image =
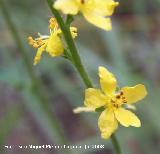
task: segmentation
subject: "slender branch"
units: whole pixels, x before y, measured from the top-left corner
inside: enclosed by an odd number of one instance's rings
[[[62,31],[67,44],[69,49],[70,49],[71,53],[72,54],[75,65],[75,66],[77,69],[87,88],[93,87],[93,86],[90,79],[89,79],[88,75],[85,70],[83,66],[79,55],[76,47],[72,38],[69,27],[67,26],[66,25],[58,11],[55,9],[54,9],[53,5],[53,1],[51,0],[47,0],[49,6],[57,21]],[[112,143],[116,152],[116,154],[121,154],[121,152],[120,147],[115,135],[113,134],[111,137]]]
[[[53,131],[57,131],[56,132],[59,137],[59,142],[60,140],[61,144],[64,144],[69,143],[66,140],[65,136],[62,129],[61,128],[57,119],[52,113],[49,106],[48,107],[48,102],[49,102],[47,97],[45,97],[45,95],[42,85],[41,81],[36,76],[32,68],[33,66],[31,65],[32,63],[26,51],[20,36],[19,37],[18,31],[11,18],[11,14],[4,1],[2,0],[0,0],[0,7],[6,23],[8,26],[15,41],[17,45],[19,53],[22,55],[24,62],[25,66],[27,70],[33,86],[33,91],[35,95],[39,101],[40,104],[39,104],[44,111],[51,123]]]

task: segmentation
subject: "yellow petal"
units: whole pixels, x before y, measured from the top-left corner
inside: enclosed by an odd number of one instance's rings
[[[93,88],[89,88],[85,90],[85,100],[84,102],[85,106],[96,109],[97,108],[104,106],[107,102],[107,100],[106,96],[103,95],[100,90],[98,90]]]
[[[80,9],[86,19],[89,22],[94,25],[98,27],[108,31],[112,29],[111,21],[109,17],[110,16],[113,14],[114,9],[118,4],[118,2],[114,2],[113,0],[96,0],[92,1],[87,1],[82,5],[81,5]]]
[[[95,1],[94,6],[95,4],[94,11],[98,14],[100,14],[104,16],[111,16],[113,14],[115,7],[119,5],[119,3],[117,2],[112,1],[114,0],[93,0]]]
[[[107,18],[101,15],[97,14],[96,13],[89,10],[90,9],[84,9],[86,10],[82,10],[84,11],[82,12],[87,21],[94,25],[107,31],[110,31],[112,29],[111,20],[110,18]]]
[[[79,10],[79,6],[77,2],[75,1],[77,0],[57,0],[54,4],[54,8],[58,9],[56,10],[60,10],[65,14],[69,14],[76,15],[77,14]]]
[[[136,102],[142,99],[147,95],[147,91],[144,85],[140,84],[137,85],[133,87],[126,87],[122,88],[122,92],[124,93],[124,96],[129,104],[135,103]]]
[[[114,111],[116,119],[120,122],[120,124],[126,127],[132,126],[136,127],[140,127],[141,125],[141,123],[139,119],[135,114],[128,110],[126,110],[122,108],[119,108]]]
[[[38,49],[36,55],[34,59],[34,65],[35,65],[40,61],[42,53],[43,53],[44,50],[45,52],[46,44],[46,43],[39,48]]]
[[[75,114],[83,112],[92,112],[96,111],[92,108],[86,107],[78,107],[73,110],[73,111]]]
[[[57,33],[52,33],[49,39],[47,44],[46,51],[53,57],[62,55],[62,54],[64,50],[63,45],[61,40],[57,35]]]
[[[107,139],[111,136],[118,127],[118,124],[116,119],[115,118],[113,110],[112,110],[107,109],[103,111],[100,116],[98,120],[98,126],[101,132],[101,136],[102,138]]]
[[[115,76],[105,68],[101,66],[99,68],[99,74],[101,87],[103,91],[107,94],[113,94],[115,91],[117,86],[117,82]]]

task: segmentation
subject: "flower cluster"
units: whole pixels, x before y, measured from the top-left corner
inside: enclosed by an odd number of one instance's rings
[[[35,65],[40,61],[42,53],[45,51],[51,56],[54,57],[62,55],[64,50],[64,44],[62,38],[62,33],[61,29],[59,29],[57,21],[56,22],[55,18],[51,18],[49,21],[49,25],[50,35],[42,35],[38,33],[39,37],[35,39],[33,39],[30,35],[28,38],[28,43],[35,48],[38,48],[37,53],[34,59],[34,65]],[[70,27],[70,30],[73,38],[75,38],[77,35],[77,28],[75,27]]]
[[[143,99],[147,94],[147,90],[143,84],[139,84],[133,87],[124,87],[120,89],[122,90],[117,91],[117,81],[114,75],[105,68],[101,66],[99,69],[99,74],[101,89],[89,88],[85,90],[85,94],[84,107],[79,107],[74,109],[74,113],[79,113],[83,111],[86,112],[101,112],[100,116],[98,120],[98,126],[100,130],[102,138],[107,139],[117,130],[118,126],[118,121],[122,125],[126,127],[132,126],[136,127],[140,127],[141,123],[139,119],[135,114],[127,109],[134,109],[134,103]],[[112,0],[56,0],[53,5],[54,9],[59,10],[63,13],[68,15],[77,15],[80,11],[87,21],[96,26],[107,31],[112,29],[111,21],[110,17],[111,17],[114,11],[115,7],[119,5],[119,3]],[[62,55],[65,49],[65,44],[63,40],[62,30],[59,27],[57,22],[55,18],[51,18],[49,21],[49,27],[50,35],[42,35],[38,33],[39,37],[34,39],[30,36],[28,39],[29,44],[35,48],[38,48],[37,53],[34,59],[34,66],[40,61],[42,53],[45,51],[51,56],[54,57]],[[77,27],[69,27],[71,35],[73,39],[77,36]],[[83,66],[79,66],[82,68],[77,70],[82,70]],[[81,75],[84,75],[85,72],[82,72]],[[72,55],[73,51],[72,50],[71,56],[75,57]],[[68,24],[64,26],[68,27]]]

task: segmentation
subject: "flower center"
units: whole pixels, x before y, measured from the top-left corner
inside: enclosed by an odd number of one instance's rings
[[[127,103],[126,98],[125,98],[123,93],[121,90],[119,93],[114,95],[111,99],[110,101],[112,105],[113,106],[111,107],[118,108],[122,105]]]

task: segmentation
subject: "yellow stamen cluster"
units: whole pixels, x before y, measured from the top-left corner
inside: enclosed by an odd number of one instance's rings
[[[42,39],[42,38],[33,39],[30,35],[28,38],[28,41],[29,45],[33,46],[34,48],[38,48],[44,44],[43,40]]]
[[[124,95],[122,91],[120,91],[120,93],[116,95],[116,99],[120,100],[121,102],[125,104],[126,102],[127,104],[126,98],[122,95]]]
[[[123,104],[126,104],[127,102],[125,97],[124,96],[123,92],[121,90],[119,93],[114,96],[116,97],[111,99],[111,104],[112,102],[113,106],[117,108]]]
[[[37,53],[34,59],[34,65],[35,65],[39,62],[44,51],[48,53],[50,56],[55,57],[60,56],[62,55],[64,50],[64,46],[62,36],[62,32],[58,25],[58,24],[55,18],[50,18],[49,22],[49,26],[48,26],[50,31],[50,35],[41,35],[39,32],[38,35],[39,37],[34,39],[30,36],[28,37],[28,41],[29,45],[33,46],[34,48],[38,48]],[[70,27],[70,31],[73,39],[74,38],[77,36],[77,28],[75,27]]]
[[[50,18],[49,23],[49,29],[53,30],[58,29],[58,24],[55,18]]]

